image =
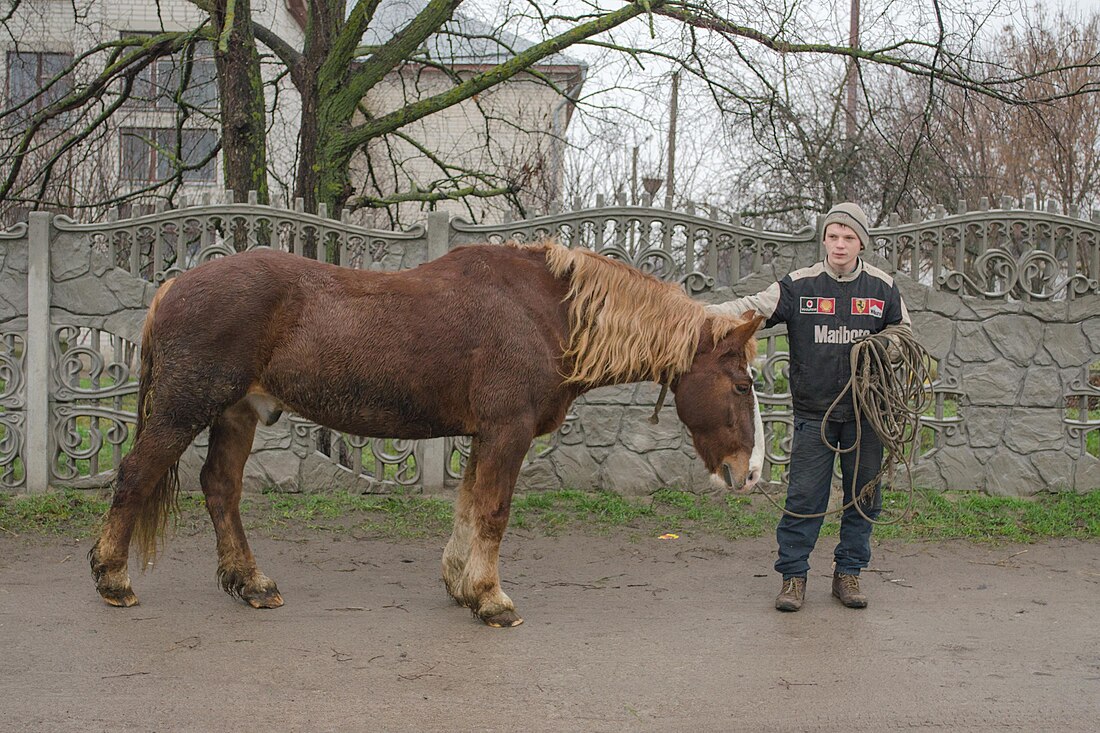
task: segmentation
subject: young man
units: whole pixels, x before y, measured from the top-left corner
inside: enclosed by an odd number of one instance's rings
[[[864,262],[858,254],[870,245],[868,221],[863,209],[851,202],[834,206],[823,219],[821,233],[826,256],[823,261],[791,273],[762,292],[707,308],[711,311],[735,315],[751,308],[768,318],[765,327],[787,323],[790,357],[789,371],[794,413],[794,428],[786,509],[797,514],[819,514],[827,509],[836,454],[830,445],[848,448],[854,445],[857,427],[850,393],[845,395],[825,421],[826,413],[850,379],[849,355],[853,343],[860,337],[878,332],[893,324],[911,325],[897,285],[888,274]],[[798,611],[803,602],[810,557],[822,524],[822,518],[796,518],[784,513],[777,527],[778,559],[774,568],[783,576],[783,586],[774,606],[781,611]],[[847,608],[865,608],[868,601],[859,584],[860,571],[869,564],[872,526],[853,505],[842,514],[840,540],[836,548],[832,592]],[[880,472],[883,447],[870,425],[863,423],[857,472],[855,451],[840,455],[844,502]],[[876,485],[873,501],[859,504],[868,517],[877,518],[881,508],[881,495]],[[822,422],[825,436],[830,446],[822,441]],[[860,485],[853,488],[853,473]]]

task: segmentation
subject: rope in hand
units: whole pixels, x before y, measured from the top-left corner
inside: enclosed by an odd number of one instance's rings
[[[920,417],[932,403],[933,396],[928,368],[930,357],[927,351],[914,339],[910,327],[892,325],[853,344],[850,354],[851,377],[845,387],[829,407],[822,421],[821,438],[838,456],[855,451],[855,468],[851,486],[861,488],[853,493],[853,499],[839,508],[816,514],[802,514],[790,511],[781,505],[761,486],[760,490],[771,503],[787,515],[798,518],[815,518],[841,513],[854,506],[862,517],[873,524],[893,524],[905,518],[913,504],[913,485],[910,467],[918,434]],[[908,480],[907,503],[901,514],[892,520],[879,521],[868,516],[864,508],[873,506],[878,481],[895,462],[904,465]],[[856,426],[856,440],[848,449],[830,445],[825,435],[825,426],[835,409],[850,391]],[[884,465],[872,479],[860,487],[858,476],[863,421],[869,424],[881,440],[884,450]],[[914,448],[906,456],[906,447]]]

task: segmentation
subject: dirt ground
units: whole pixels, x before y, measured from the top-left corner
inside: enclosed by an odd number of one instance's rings
[[[771,571],[773,539],[735,541],[687,536],[674,540],[612,536],[506,536],[502,564],[504,584],[527,622],[514,629],[489,629],[449,601],[438,577],[441,541],[381,542],[321,532],[281,539],[254,538],[261,567],[278,582],[288,605],[275,611],[256,611],[221,593],[214,581],[213,539],[209,532],[173,538],[157,570],[133,579],[142,605],[129,609],[108,608],[95,593],[85,558],[88,541],[0,537],[0,731],[624,731],[628,730],[875,731],[890,729],[1096,731],[1100,723],[1100,544],[1069,541],[992,548],[964,543],[881,543],[864,582],[872,604],[863,612],[845,609],[829,595],[830,538],[819,542],[802,612],[782,615],[771,607],[780,582]]]

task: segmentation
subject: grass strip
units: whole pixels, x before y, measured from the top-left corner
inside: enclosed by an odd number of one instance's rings
[[[779,513],[759,497],[707,496],[664,488],[645,498],[625,497],[614,493],[571,490],[518,494],[513,500],[510,529],[545,535],[603,533],[625,530],[638,536],[655,536],[665,533],[718,535],[732,540],[772,533]],[[1053,538],[1100,539],[1100,492],[1044,494],[1025,499],[987,496],[970,492],[921,491],[916,495],[912,514],[900,523],[876,528],[875,537],[910,541],[960,539],[986,543],[1029,542]],[[276,537],[299,531],[326,531],[373,539],[445,538],[452,522],[452,500],[418,495],[286,494],[247,495],[242,502],[242,514],[249,531]],[[27,535],[89,536],[96,533],[110,503],[101,492],[68,490],[41,495],[0,495],[0,537]],[[209,526],[201,494],[187,493],[181,496],[179,525],[199,529]],[[885,517],[895,514],[905,505],[905,494],[888,491],[884,497]],[[821,534],[836,536],[839,523],[827,520]]]

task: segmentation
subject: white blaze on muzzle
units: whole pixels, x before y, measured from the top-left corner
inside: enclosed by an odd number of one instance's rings
[[[739,493],[747,493],[755,487],[762,477],[765,449],[764,435],[761,414],[755,388],[752,392],[753,402],[754,434],[753,445],[749,461],[748,472],[742,485],[735,485],[730,465],[724,461],[716,472],[711,475],[711,483],[717,490],[732,489]]]
[[[754,441],[749,463],[749,473],[742,491],[750,491],[761,479],[764,461],[764,435],[761,414],[758,400],[754,387],[752,391],[754,416]]]

